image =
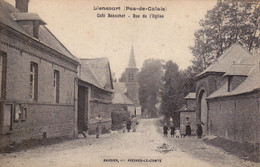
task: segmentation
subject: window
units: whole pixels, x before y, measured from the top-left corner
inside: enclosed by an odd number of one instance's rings
[[[134,73],[129,73],[128,76],[128,82],[133,82],[134,79],[133,76],[134,78],[133,74]]]
[[[53,87],[54,87],[53,91],[54,97],[54,101],[55,103],[59,103],[59,77],[60,79],[59,71],[55,70],[54,69],[54,74]]]
[[[232,88],[232,76],[228,76],[228,92],[231,92]]]
[[[30,69],[30,99],[33,101],[37,101],[38,99],[38,64],[37,64],[33,62],[31,62]]]
[[[2,52],[0,50],[0,98],[5,98],[6,82],[6,55]]]

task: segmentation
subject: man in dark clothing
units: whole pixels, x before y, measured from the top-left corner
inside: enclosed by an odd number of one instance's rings
[[[186,119],[186,136],[190,136],[191,134],[191,128],[189,118],[188,116]]]
[[[127,123],[127,128],[128,132],[130,132],[131,126],[131,121],[130,119]]]
[[[170,129],[171,129],[171,137],[174,137],[175,127],[174,123],[173,123]]]
[[[167,137],[168,131],[168,127],[166,123],[165,124],[163,128],[164,133],[164,137]]]
[[[201,122],[200,118],[197,124],[197,132],[198,138],[202,138],[201,137],[203,133],[202,125],[205,125],[203,124],[205,123]]]

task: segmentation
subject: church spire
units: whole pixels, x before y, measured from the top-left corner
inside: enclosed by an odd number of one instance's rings
[[[129,61],[128,68],[136,68],[136,65],[134,53],[133,45],[132,44],[132,48]]]

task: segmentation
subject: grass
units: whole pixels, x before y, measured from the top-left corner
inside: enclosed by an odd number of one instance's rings
[[[227,152],[232,154],[242,159],[253,162],[260,162],[259,144],[254,146],[253,144],[247,143],[240,143],[217,137],[213,139],[204,139],[204,142],[207,144],[221,148]]]

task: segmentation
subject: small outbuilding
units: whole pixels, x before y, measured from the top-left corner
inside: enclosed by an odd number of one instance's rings
[[[195,110],[196,106],[196,93],[189,93],[185,98],[185,103],[179,111],[180,119],[180,125],[183,124],[185,125],[186,121],[186,118],[189,118],[191,128],[191,132],[192,134],[196,134],[196,114]]]

